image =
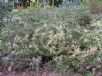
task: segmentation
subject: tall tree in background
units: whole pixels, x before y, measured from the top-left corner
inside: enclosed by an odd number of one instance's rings
[[[14,6],[16,7],[20,6],[21,7],[25,7],[30,6],[30,4],[31,0],[9,0],[13,2],[14,2]]]
[[[17,6],[24,7],[30,6],[31,3],[38,3],[47,2],[48,1],[50,6],[54,6],[53,5],[57,7],[59,7],[60,4],[62,4],[63,0],[10,0],[10,2],[14,2],[14,6],[17,7]]]
[[[63,0],[49,0],[49,5],[52,6],[53,5],[57,7],[61,4],[62,4]]]
[[[21,5],[24,7],[30,6],[30,4],[31,0],[21,0]]]

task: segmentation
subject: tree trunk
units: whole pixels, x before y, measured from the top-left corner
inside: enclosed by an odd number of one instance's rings
[[[63,0],[49,0],[49,4],[50,6],[55,5],[53,6],[59,7],[60,4],[62,4]]]

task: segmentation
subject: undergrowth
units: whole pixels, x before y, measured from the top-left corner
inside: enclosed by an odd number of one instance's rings
[[[4,21],[5,25],[6,26],[1,29],[0,42],[0,46],[1,50],[0,53],[0,57],[1,61],[0,62],[1,67],[0,65],[1,70],[4,69],[11,71],[14,70],[20,70],[31,69],[36,70],[42,68],[51,68],[59,70],[63,70],[73,72],[78,72],[82,74],[86,74],[90,72],[92,73],[94,68],[98,71],[101,69],[102,65],[101,66],[102,60],[102,37],[101,33],[102,33],[101,19],[100,19],[96,16],[90,13],[90,12],[87,8],[78,6],[76,7],[70,8],[72,7],[65,8],[65,7],[51,9],[51,10],[42,9],[35,11],[27,13],[19,14],[13,12],[8,15],[8,20]]]

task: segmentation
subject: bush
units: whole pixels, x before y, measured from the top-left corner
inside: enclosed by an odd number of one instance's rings
[[[90,10],[92,13],[96,13],[97,14],[102,12],[102,1],[100,0],[88,0],[86,1],[85,1],[88,6],[89,6]]]
[[[11,22],[6,23],[5,26],[6,27],[1,30],[1,47],[2,53],[1,61],[3,62],[3,66],[9,64],[13,66],[7,66],[7,70],[10,67],[15,69],[18,66],[23,68],[24,69],[30,67],[28,68],[34,69],[38,69],[42,63],[44,63],[43,66],[50,67],[49,65],[51,65],[55,68],[62,70],[63,69],[68,71],[75,72],[75,71],[83,73],[88,72],[90,72],[90,68],[95,68],[100,69],[101,67],[101,63],[102,55],[101,57],[102,52],[101,51],[102,46],[101,39],[102,41],[101,31],[98,31],[101,29],[101,25],[98,23],[96,23],[96,25],[92,30],[91,28],[90,30],[92,24],[91,23],[89,24],[90,19],[89,14],[85,12],[83,14],[85,13],[85,16],[81,15],[80,16],[83,19],[81,20],[85,20],[85,24],[87,24],[87,19],[90,27],[82,27],[78,24],[77,20],[78,21],[76,17],[79,16],[78,11],[80,10],[80,7],[71,8],[71,9],[61,7],[63,8],[52,10],[47,10],[46,12],[41,10],[35,12],[23,14],[20,20],[18,20]],[[5,61],[8,64],[4,64]],[[43,61],[44,57],[46,57],[45,60],[44,59]],[[42,60],[39,58],[42,57]],[[24,67],[21,66],[24,65]],[[100,25],[99,27],[97,26]],[[66,12],[67,10],[67,14]]]
[[[78,18],[77,16],[78,24],[82,26],[86,26],[91,24],[92,18],[91,19],[90,15],[84,14],[80,14]]]

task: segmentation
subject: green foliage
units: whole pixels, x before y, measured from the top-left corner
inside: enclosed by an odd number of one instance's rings
[[[74,7],[70,9],[68,8],[63,8],[63,7],[58,9],[48,10],[44,11],[43,9],[19,15],[18,16],[22,19],[18,20],[8,21],[3,29],[1,29],[1,45],[2,55],[1,60],[3,63],[4,65],[5,61],[7,64],[9,60],[10,63],[13,63],[13,68],[18,67],[22,67],[23,64],[25,66],[23,67],[28,67],[31,65],[32,68],[34,68],[33,63],[32,65],[29,63],[32,63],[32,59],[35,57],[36,58],[42,55],[47,56],[52,56],[53,59],[47,64],[51,65],[55,65],[53,66],[59,69],[64,69],[68,71],[72,71],[75,72],[75,71],[84,73],[87,72],[88,69],[84,67],[93,67],[100,68],[102,67],[101,63],[102,55],[101,49],[102,51],[102,37],[101,32],[102,34],[101,27],[102,29],[101,23],[101,19],[99,24],[98,22],[92,22],[94,19],[93,20],[93,15],[88,12],[87,12],[86,8],[82,10],[83,9],[78,6],[79,7]],[[78,19],[75,17],[77,17],[79,16],[84,23],[83,26],[82,26],[78,23]],[[84,26],[85,25],[87,25],[87,19],[90,23],[88,27]],[[80,12],[81,14],[78,13]],[[95,23],[95,27],[94,24],[94,23]],[[20,62],[23,61],[25,62]],[[50,64],[53,63],[55,64]]]
[[[81,13],[78,18],[77,21],[78,19],[78,24],[82,26],[86,26],[90,24],[92,19],[91,16],[84,13]]]
[[[102,6],[102,0],[88,0],[83,2],[85,2],[85,3],[89,5]]]
[[[102,11],[102,0],[86,0],[88,1],[84,1],[87,6],[89,6],[91,12],[94,13],[101,13]]]

